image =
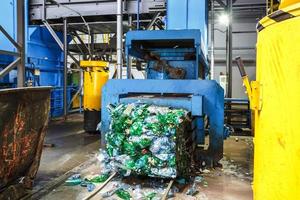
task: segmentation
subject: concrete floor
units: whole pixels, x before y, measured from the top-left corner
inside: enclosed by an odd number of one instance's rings
[[[52,121],[49,124],[45,140],[45,144],[54,144],[54,147],[44,147],[42,155],[39,170],[35,182],[35,189],[42,187],[46,184],[89,159],[94,156],[97,152],[100,146],[100,135],[94,134],[88,134],[83,131],[83,115],[79,114],[73,114],[68,117],[67,121],[60,120]]]
[[[198,187],[199,192],[195,197],[187,196],[184,193],[189,186],[186,187],[182,192],[177,194],[175,199],[228,200],[249,200],[253,199],[251,186],[253,170],[253,149],[252,138],[246,137],[231,137],[225,141],[224,150],[224,157],[221,161],[223,168],[212,169],[204,170],[201,175],[207,184],[200,184]],[[86,161],[95,157],[95,154],[100,146],[99,135],[90,135],[83,132],[82,127],[82,115],[71,115],[66,123],[59,121],[50,123],[45,142],[55,144],[54,148],[44,148],[42,156],[40,168],[37,177],[35,189],[40,188],[44,186],[71,169]],[[89,193],[85,189],[78,186],[73,187],[60,185],[42,198],[47,200],[62,199],[81,199]],[[84,175],[94,174],[100,171],[96,163],[79,171]],[[114,196],[106,199],[119,199]],[[99,199],[100,197],[92,199]]]

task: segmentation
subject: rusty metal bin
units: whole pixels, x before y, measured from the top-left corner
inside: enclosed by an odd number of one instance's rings
[[[36,87],[34,88],[24,88],[0,90],[0,191],[10,185],[21,181],[26,188],[31,188],[38,169],[43,146],[43,143],[45,135],[45,130],[48,120],[50,105],[50,91],[51,87]]]

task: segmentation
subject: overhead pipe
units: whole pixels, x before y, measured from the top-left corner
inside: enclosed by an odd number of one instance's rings
[[[118,79],[122,79],[122,71],[123,61],[122,57],[123,47],[123,40],[122,42],[123,34],[123,5],[122,0],[117,0],[117,43],[117,77]]]

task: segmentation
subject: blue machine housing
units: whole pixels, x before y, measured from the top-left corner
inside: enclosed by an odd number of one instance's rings
[[[205,52],[205,46],[201,40],[201,32],[195,28],[190,30],[168,30],[146,31],[132,31],[127,33],[126,38],[125,49],[125,53],[127,55],[127,63],[129,62],[129,55],[135,57],[139,59],[145,59],[143,58],[145,50],[160,56],[162,60],[166,60],[168,63],[174,67],[178,67],[186,70],[186,75],[185,79],[198,79],[198,77],[205,78],[208,74],[208,65]],[[147,79],[170,79],[166,73],[160,73],[152,69],[156,61],[149,61],[147,68]],[[194,59],[187,59],[186,56],[194,57]],[[130,68],[127,68],[128,72],[128,76],[130,73]]]
[[[63,53],[46,28],[38,26],[31,26],[28,22],[28,0],[25,0],[25,37],[26,41],[25,46],[25,57],[26,81],[32,80],[34,86],[47,86],[62,87],[63,63]],[[16,20],[17,16],[16,9],[16,0],[2,0],[0,9],[2,17],[0,19],[0,23],[9,34],[15,39],[17,38],[17,27]],[[0,49],[8,51],[16,51],[15,47],[10,42],[1,32],[0,35],[0,40],[1,42]],[[16,70],[13,70],[0,81],[0,83],[10,85],[14,87],[16,83]],[[4,68],[14,60],[14,56],[4,55],[0,55],[0,68]],[[33,73],[35,69],[41,73],[37,75]],[[62,34],[57,32],[57,34],[62,41]]]
[[[48,30],[44,27],[29,25],[28,20],[28,0],[25,0],[25,37],[26,41],[25,46],[25,77],[27,82],[31,82],[35,86],[54,86],[51,95],[51,117],[60,117],[63,113],[63,97],[62,93],[63,79],[63,53],[55,41],[50,34]],[[16,0],[2,0],[0,10],[2,17],[0,19],[0,23],[9,34],[15,39],[17,38],[17,27],[16,20],[17,16],[16,7]],[[16,87],[17,77],[17,70],[12,70],[7,75],[0,79],[0,87]],[[0,49],[3,50],[15,52],[15,48],[4,35],[0,33]],[[13,61],[15,57],[8,55],[0,55],[0,69],[5,67]],[[68,105],[71,98],[71,91],[76,88],[68,87],[67,93]],[[58,37],[62,40],[63,36],[61,32],[57,32]]]
[[[16,40],[16,26],[17,28],[16,19],[16,0],[6,0],[2,2],[1,3],[0,9],[1,15],[4,17],[0,17],[0,23],[3,27],[10,35],[12,37]],[[12,52],[16,51],[15,47],[11,44],[9,40],[1,33],[0,34],[0,48],[1,50],[12,51]],[[0,85],[5,85],[9,86],[13,85],[14,82],[17,76],[17,73],[18,72],[14,71],[0,79]],[[4,68],[14,60],[14,57],[9,55],[0,55],[0,69]]]
[[[209,165],[216,164],[223,156],[223,141],[226,137],[224,133],[224,92],[222,88],[216,81],[210,80],[206,80],[208,75],[207,48],[207,0],[169,0],[167,3],[167,30],[139,31],[131,31],[126,34],[125,50],[127,62],[130,56],[146,61],[146,80],[131,80],[131,68],[127,66],[127,80],[109,80],[103,89],[102,94],[102,124],[101,122],[102,145],[105,145],[105,134],[109,132],[109,126],[111,119],[106,106],[110,104],[125,103],[142,103],[179,108],[183,108],[190,111],[192,117],[193,137],[197,147],[195,151],[195,159],[205,161]],[[171,67],[184,69],[186,73],[184,79],[171,79],[166,71],[154,69],[154,65],[158,62],[157,57],[165,62]],[[208,121],[208,132],[209,136],[208,149],[204,148],[206,141],[205,121]],[[157,56],[155,57],[144,56],[150,53]]]
[[[63,87],[63,53],[60,48],[52,37],[48,30],[44,27],[36,26],[29,26],[28,29],[27,43],[26,60],[26,67],[28,73],[26,77],[32,79],[35,86],[45,86],[45,85],[57,87]],[[41,73],[37,76],[32,73],[34,70],[38,70]],[[62,41],[62,33],[57,32],[57,34]]]

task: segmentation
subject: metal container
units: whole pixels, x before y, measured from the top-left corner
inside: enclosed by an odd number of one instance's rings
[[[0,158],[0,191],[8,186],[17,182],[22,178],[22,182],[26,188],[31,188],[38,169],[43,146],[43,143],[45,135],[45,130],[48,120],[50,105],[50,87],[38,87],[36,88],[24,88],[0,90]]]
[[[81,61],[80,64],[84,71],[84,88],[83,93],[84,91],[84,130],[88,132],[95,132],[100,121],[101,112],[101,106],[102,88],[107,82],[109,77],[108,68],[108,62],[102,61]]]
[[[257,91],[257,100],[252,102],[255,108],[256,115],[255,119],[254,160],[254,200],[293,200],[300,199],[300,115],[300,44],[300,36],[299,32],[300,22],[300,3],[298,3],[275,12],[261,20],[258,25],[257,60],[257,85],[251,89]]]

